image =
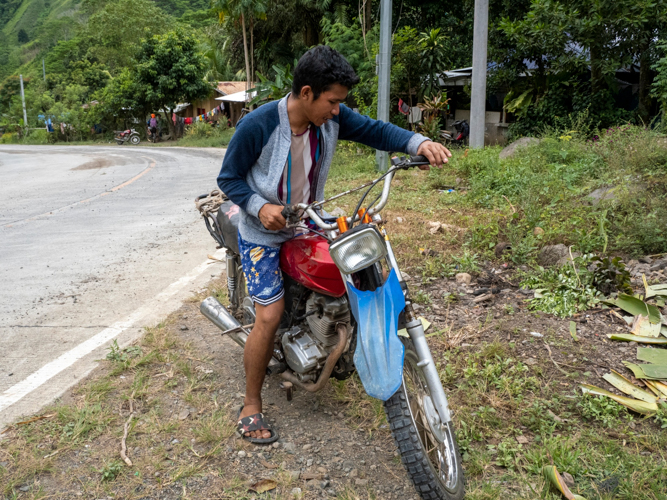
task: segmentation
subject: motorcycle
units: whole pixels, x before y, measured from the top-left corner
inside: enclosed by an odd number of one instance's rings
[[[442,130],[440,134],[441,138],[446,145],[451,146],[461,146],[467,144],[467,139],[470,133],[470,127],[467,120],[459,120],[454,122],[453,126],[456,132],[454,133],[447,130]]]
[[[398,171],[429,164],[424,156],[394,158],[390,169],[375,180],[320,202],[287,206],[282,210],[288,227],[301,228],[302,232],[281,246],[280,259],[285,291],[285,312],[275,338],[273,355],[266,374],[281,377],[289,400],[294,387],[313,392],[323,389],[331,376],[342,381],[356,371],[368,395],[383,400],[387,419],[407,473],[422,499],[459,500],[464,497],[464,482],[462,465],[447,399],[421,323],[414,311],[407,285],[402,276],[380,213],[389,198],[392,180]],[[238,246],[239,208],[217,190],[194,200],[209,232],[220,248],[225,248],[229,311],[212,296],[201,302],[200,312],[243,348],[255,320],[255,307],[247,294]],[[366,188],[352,216],[324,217],[320,209],[325,203]],[[383,180],[383,191],[364,209],[364,202],[373,188]],[[401,328],[408,333],[399,336]]]
[[[115,131],[115,138],[114,138],[118,145],[122,145],[129,141],[132,145],[138,145],[141,141],[140,137],[138,133],[135,129],[128,129],[123,131]]]

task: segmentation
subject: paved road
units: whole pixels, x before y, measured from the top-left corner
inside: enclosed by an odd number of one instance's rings
[[[225,150],[185,148],[14,146],[0,145],[0,425],[35,411],[84,376],[94,367],[94,360],[104,357],[110,339],[115,337],[121,345],[138,335],[141,326],[157,321],[220,270],[221,264],[204,263],[216,249],[193,205],[194,196],[213,189]]]

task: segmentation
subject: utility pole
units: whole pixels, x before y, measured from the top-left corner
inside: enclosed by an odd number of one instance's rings
[[[392,16],[392,0],[381,0],[380,19],[380,48],[379,52],[378,85],[378,100],[377,119],[382,121],[389,122],[390,88],[391,54],[392,42],[391,38]],[[378,170],[385,172],[388,168],[388,152],[378,150],[376,153],[376,163]]]
[[[475,0],[474,11],[473,57],[470,127],[470,136],[469,143],[471,148],[484,148],[486,88],[487,60],[488,26],[488,0]]]
[[[20,76],[20,89],[22,102],[23,110],[24,122],[24,126],[27,130],[28,124],[27,117],[25,100],[24,89],[22,74]]]
[[[46,82],[45,67],[45,61],[43,57],[43,76],[44,82]]]

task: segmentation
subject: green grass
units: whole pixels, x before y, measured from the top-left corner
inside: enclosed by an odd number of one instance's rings
[[[235,131],[235,128],[224,128],[220,127],[212,128],[209,124],[198,122],[188,127],[185,134],[182,138],[175,142],[171,141],[157,144],[165,147],[166,146],[195,147],[226,147],[229,143]]]

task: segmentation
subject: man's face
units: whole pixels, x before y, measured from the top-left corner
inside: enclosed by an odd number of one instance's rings
[[[330,119],[339,114],[340,108],[340,103],[346,100],[348,93],[348,88],[339,84],[333,84],[329,90],[322,92],[317,99],[313,99],[314,95],[311,88],[308,85],[303,87],[300,95],[306,114],[311,122],[318,127],[322,125]]]

